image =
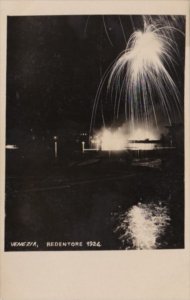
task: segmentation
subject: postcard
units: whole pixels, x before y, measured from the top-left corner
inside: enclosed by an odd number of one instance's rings
[[[190,294],[189,267],[189,205],[188,201],[189,187],[189,114],[189,3],[185,1],[48,1],[3,1],[1,13],[1,81],[2,151],[1,155],[2,169],[2,243],[2,300],[31,299],[98,299],[116,299],[187,300]]]

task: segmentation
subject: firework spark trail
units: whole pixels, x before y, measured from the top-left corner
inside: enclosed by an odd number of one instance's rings
[[[175,28],[181,19],[176,17],[170,18],[166,16],[155,18],[148,16],[143,16],[144,30],[137,30],[132,34],[127,43],[126,47],[110,65],[104,74],[97,90],[94,102],[90,126],[90,135],[92,135],[96,119],[98,107],[105,85],[107,85],[107,90],[105,99],[109,99],[113,105],[113,121],[119,119],[120,109],[124,101],[125,117],[130,123],[132,131],[138,123],[143,121],[146,128],[155,124],[158,128],[157,115],[157,109],[160,108],[166,119],[170,124],[177,119],[181,119],[182,115],[182,109],[180,101],[180,95],[176,85],[168,70],[176,72],[176,66],[177,62],[176,58],[179,57],[179,49],[174,37],[174,31],[184,35],[182,27]],[[101,111],[104,104],[101,99]]]
[[[152,17],[151,15],[145,15],[147,16],[142,16],[143,20],[143,22],[145,26],[153,24],[155,26],[163,27],[163,23],[165,25],[164,27],[176,28],[174,29],[179,30],[184,34],[184,17],[182,16],[169,16],[161,15]],[[171,32],[163,32],[168,36],[173,36],[173,31],[171,28]]]
[[[110,73],[111,69],[116,61],[117,61],[117,57],[109,66],[102,77],[102,78],[97,89],[96,95],[95,98],[93,105],[91,119],[90,124],[89,137],[92,134],[95,122],[97,110],[100,99],[101,94],[105,83]],[[108,94],[108,89],[107,92]],[[119,87],[118,88],[119,90]]]
[[[134,22],[132,16],[130,16],[130,18],[133,30],[135,31],[135,27]]]
[[[119,17],[118,15],[120,25],[121,27],[122,33],[125,41],[125,45],[127,42],[125,33],[121,19],[120,15]]]
[[[105,19],[104,15],[103,17],[102,15],[102,19],[105,31],[107,37],[111,46],[113,47],[113,44],[109,35],[106,24]]]
[[[87,28],[90,16],[87,16],[87,17],[84,30],[84,34],[85,36],[87,32]]]
[[[155,17],[149,16],[143,16],[143,19],[144,27],[151,25],[156,26],[154,27],[159,27],[159,30],[165,38],[166,37],[174,45],[173,49],[178,57],[180,57],[180,53],[179,51],[177,42],[175,40],[175,35],[176,31],[185,36],[184,28],[184,24],[185,25],[183,16],[153,16]],[[163,25],[164,23],[164,27]]]
[[[123,52],[114,64],[110,73],[108,83],[108,90],[114,91],[112,87],[120,85],[122,93],[123,87],[123,82],[121,82],[119,75],[125,74],[124,80],[126,88],[123,94],[124,94],[125,102],[130,102],[131,118],[132,123],[139,118],[140,114],[144,114],[146,123],[148,122],[148,114],[149,102],[151,102],[154,113],[155,123],[157,123],[155,112],[155,108],[152,90],[152,87],[150,90],[150,82],[155,92],[156,90],[158,96],[162,98],[163,110],[171,123],[172,109],[173,104],[179,113],[180,109],[179,93],[173,80],[166,68],[165,65],[169,67],[173,66],[172,61],[174,61],[174,57],[170,54],[173,50],[172,44],[166,40],[163,36],[159,34],[159,29],[149,25],[144,32],[140,31],[137,31],[132,34],[127,44],[126,50]],[[173,99],[173,103],[171,104],[166,95],[169,89]],[[142,101],[142,105],[140,110],[139,109],[138,101]],[[137,89],[141,89],[138,95]],[[140,111],[143,107],[144,111]],[[111,92],[111,98],[113,92]]]
[[[121,215],[118,219],[119,224],[114,231],[114,232],[119,234],[119,239],[122,243],[123,247],[126,249],[153,249],[160,248],[161,244],[159,241],[164,235],[168,226],[169,226],[171,220],[168,214],[166,206],[157,205],[153,203],[143,204],[139,203],[139,204],[132,206],[128,211]]]
[[[89,134],[90,132],[89,136],[91,136],[94,126],[97,110],[98,105],[100,100],[100,96],[105,82],[106,82],[107,77],[110,71],[112,64],[111,64],[106,71],[101,80],[96,93],[95,99],[93,104],[92,113],[90,124],[90,129]]]
[[[183,32],[170,25],[159,27],[155,25],[150,25],[151,16],[149,22],[144,16],[144,31],[137,30],[132,34],[127,43],[126,48],[116,59],[106,71],[100,84],[95,98],[91,121],[90,132],[92,131],[95,121],[98,104],[104,86],[107,81],[107,95],[114,104],[114,119],[118,119],[122,100],[124,100],[125,106],[125,116],[130,122],[133,129],[135,124],[144,119],[145,126],[149,126],[150,118],[149,113],[151,107],[152,110],[152,117],[157,127],[156,106],[157,104],[155,98],[159,101],[162,111],[170,124],[176,115],[181,119],[182,112],[179,92],[172,77],[167,70],[175,71],[176,57],[178,53],[177,45],[171,34],[174,30],[183,34]]]
[[[113,44],[109,34],[105,20],[105,16],[102,16],[103,28],[104,26],[105,33],[109,42],[112,47],[113,47]],[[86,23],[85,21],[84,35],[86,35],[87,31],[88,24],[89,22],[90,16],[87,16]],[[121,25],[122,27],[122,24]]]

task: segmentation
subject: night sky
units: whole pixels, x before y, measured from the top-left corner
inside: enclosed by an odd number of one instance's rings
[[[92,106],[101,77],[109,65],[125,47],[125,41],[121,25],[121,21],[127,40],[133,31],[133,23],[134,22],[137,29],[142,27],[142,20],[139,16],[133,17],[132,23],[130,17],[122,16],[75,16],[27,16],[25,17],[8,17],[7,56],[7,131],[10,133],[16,131],[28,132],[32,129],[37,134],[44,133],[49,130],[55,133],[61,129],[88,130],[91,116]],[[182,37],[179,42],[181,43],[177,74],[179,91],[183,94],[183,81],[184,47]]]

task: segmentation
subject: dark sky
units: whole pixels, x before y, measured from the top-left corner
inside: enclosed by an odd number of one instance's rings
[[[8,17],[7,56],[7,129],[29,131],[32,127],[35,132],[44,132],[49,129],[55,132],[63,128],[67,128],[71,127],[88,130],[89,126],[93,102],[100,79],[108,66],[118,55],[125,47],[125,40],[121,26],[121,22],[127,39],[133,31],[133,25],[129,16],[89,16],[29,16],[24,17]],[[142,18],[133,16],[133,20],[137,29],[142,26]],[[181,67],[178,73],[183,71],[183,59],[181,54]],[[179,84],[181,91],[183,88],[183,80]]]

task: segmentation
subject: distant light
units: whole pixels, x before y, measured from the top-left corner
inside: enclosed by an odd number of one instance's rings
[[[14,150],[15,149],[19,149],[18,146],[14,145],[12,145],[8,144],[8,146],[7,144],[5,148],[8,149]]]
[[[155,149],[155,143],[140,143],[136,142],[131,144],[133,146],[129,146],[126,148],[133,150],[151,150]]]
[[[54,136],[53,139],[56,140],[59,138],[56,136]]]
[[[140,141],[145,140],[157,140],[159,138],[159,134],[155,129],[151,128],[150,127],[146,129],[142,127],[137,127],[139,128],[135,128],[130,132],[128,136],[128,140],[136,140]]]

